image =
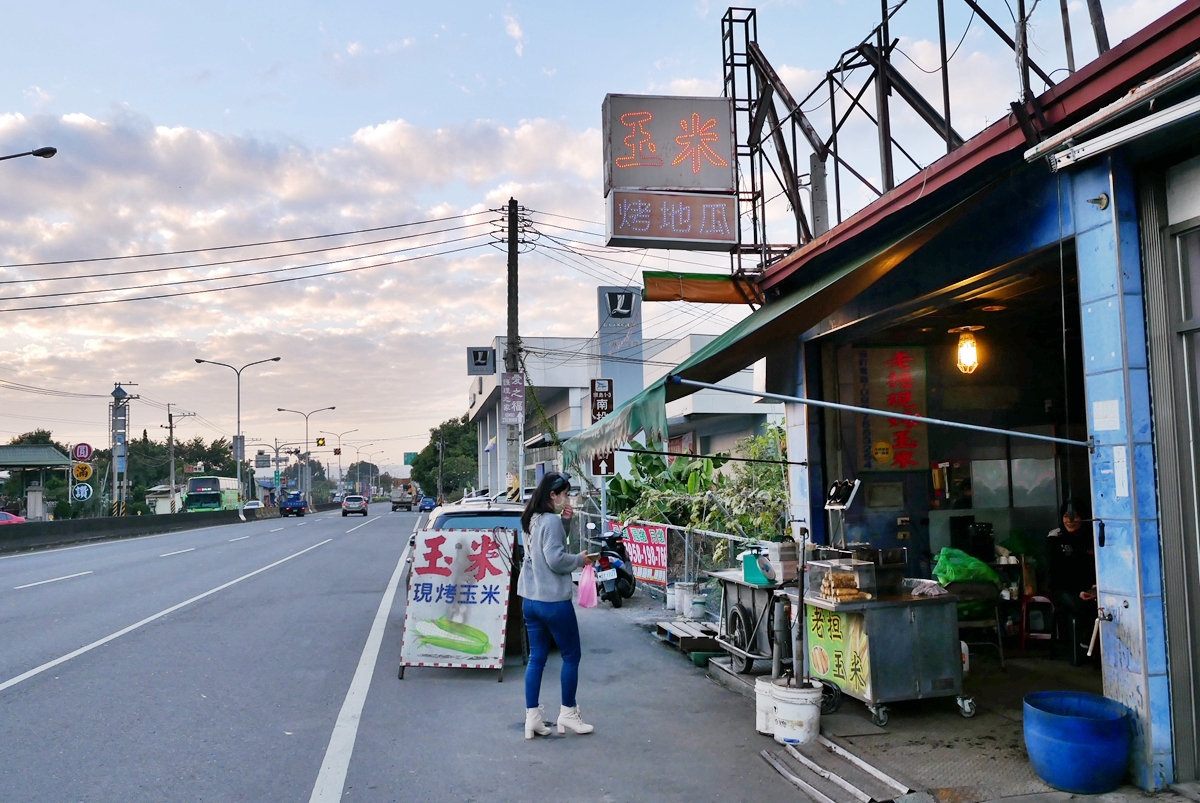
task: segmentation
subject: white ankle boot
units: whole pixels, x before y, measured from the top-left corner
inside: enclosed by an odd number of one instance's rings
[[[540,705],[538,708],[526,708],[525,735],[525,740],[533,739],[535,735],[542,736],[549,736],[552,730],[544,724],[542,713],[543,709]]]
[[[584,723],[578,706],[572,707],[562,706],[560,714],[557,721],[557,728],[560,735],[564,735],[567,728],[577,734],[586,734],[594,731],[594,726]]]

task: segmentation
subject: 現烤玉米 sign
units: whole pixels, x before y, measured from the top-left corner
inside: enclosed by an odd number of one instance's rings
[[[623,528],[623,540],[636,580],[665,587],[667,584],[668,570],[667,528],[652,526],[628,525]]]
[[[502,668],[506,635],[508,602],[512,571],[512,536],[508,530],[430,530],[419,533],[414,548],[401,648],[401,665],[493,669]]]
[[[674,248],[697,250],[731,250],[737,244],[738,224],[736,186],[736,157],[733,135],[733,105],[729,98],[608,94],[602,106],[604,153],[604,193],[607,200],[607,246]]]

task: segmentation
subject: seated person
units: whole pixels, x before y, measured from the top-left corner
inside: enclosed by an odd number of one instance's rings
[[[1062,526],[1049,532],[1047,542],[1049,583],[1057,617],[1061,625],[1060,634],[1065,639],[1074,639],[1067,652],[1073,666],[1077,665],[1081,642],[1085,651],[1097,614],[1095,553],[1092,528],[1084,522],[1091,517],[1084,503],[1069,501],[1062,507]],[[1073,634],[1069,625],[1074,622]]]

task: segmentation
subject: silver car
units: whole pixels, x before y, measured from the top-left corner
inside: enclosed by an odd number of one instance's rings
[[[342,502],[342,516],[344,517],[352,513],[368,516],[368,502],[362,495],[349,495],[344,498]]]

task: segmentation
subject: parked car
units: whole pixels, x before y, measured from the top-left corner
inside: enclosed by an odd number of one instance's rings
[[[344,517],[352,513],[368,516],[368,503],[367,499],[359,495],[347,495],[342,502],[342,516]]]
[[[427,496],[423,496],[418,505],[418,512],[426,512],[433,511],[436,506],[436,501],[433,497]]]
[[[20,516],[4,512],[0,512],[0,525],[25,523],[26,519]]]
[[[264,507],[263,502],[259,500],[248,500],[244,505],[244,509],[260,509]]]

